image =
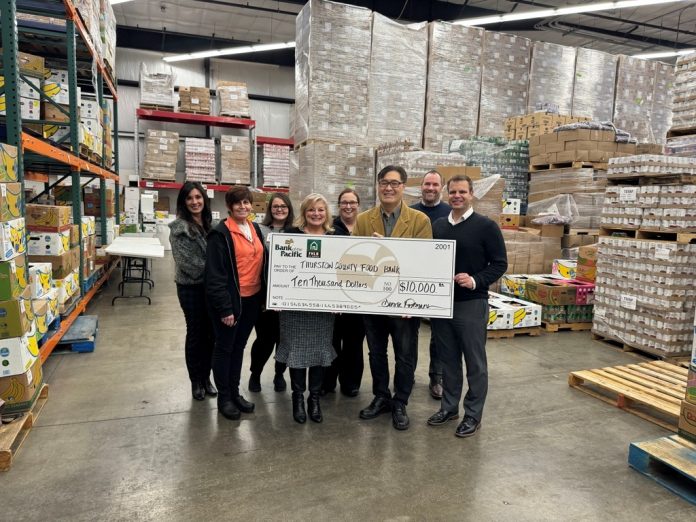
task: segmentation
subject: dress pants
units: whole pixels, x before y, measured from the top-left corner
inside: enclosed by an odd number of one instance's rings
[[[204,284],[195,284],[189,285],[177,284],[177,295],[186,321],[185,358],[189,377],[192,383],[197,382],[204,383],[210,378],[214,340],[213,328],[206,304]]]
[[[443,396],[440,409],[458,414],[463,386],[462,354],[465,360],[468,389],[464,399],[464,413],[480,422],[488,389],[488,381],[486,347],[488,316],[489,307],[486,299],[476,299],[465,301],[454,301],[453,319],[432,319],[438,350],[443,366]]]
[[[392,399],[389,387],[390,379],[387,353],[389,336],[391,336],[394,349],[395,361],[394,392],[393,399],[406,406],[413,387],[418,353],[418,331],[420,318],[406,318],[389,316],[365,315],[364,322],[369,351],[369,359],[371,372],[373,380],[373,394],[377,397]]]
[[[438,355],[435,335],[432,329],[432,321],[431,323],[431,333],[429,347],[429,357],[430,355],[429,370],[430,384],[441,383],[443,374],[442,365]]]
[[[279,341],[280,334],[279,327],[279,312],[272,310],[265,310],[261,312],[255,325],[256,338],[251,347],[251,365],[250,370],[252,374],[260,375],[265,365]],[[283,363],[275,361],[275,374],[283,374],[287,366]]]
[[[218,403],[220,404],[238,396],[244,348],[260,311],[262,293],[259,292],[253,296],[242,298],[242,313],[236,324],[232,327],[228,327],[219,320],[212,320],[215,332],[215,346],[213,354],[213,371],[218,391]]]
[[[341,314],[336,317],[332,343],[337,355],[331,366],[325,369],[323,389],[327,391],[332,391],[336,389],[337,380],[340,381],[341,389],[347,391],[360,388],[361,381],[364,368],[363,349],[363,344],[365,337],[365,330],[362,316],[357,314]]]

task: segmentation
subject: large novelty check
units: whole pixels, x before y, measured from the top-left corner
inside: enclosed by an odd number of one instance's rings
[[[455,257],[455,242],[450,240],[437,240],[335,236],[316,236],[293,234],[271,234],[270,239],[270,255],[267,302],[267,308],[278,310],[330,311],[336,312],[451,318],[453,298],[453,273]]]

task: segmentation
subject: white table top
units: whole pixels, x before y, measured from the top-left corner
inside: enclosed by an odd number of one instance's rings
[[[123,240],[114,242],[105,249],[108,254],[128,257],[147,258],[164,258],[164,248],[157,239],[157,244],[147,243],[140,241],[131,241],[129,237],[128,241],[125,237]]]
[[[117,236],[112,244],[119,243],[147,244],[154,245],[161,245],[161,241],[156,237],[130,236]]]

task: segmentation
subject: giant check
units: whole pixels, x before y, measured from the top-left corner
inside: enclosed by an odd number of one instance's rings
[[[293,234],[271,234],[267,303],[267,308],[278,310],[330,311],[338,312],[452,318],[455,242],[450,240],[437,240],[335,236],[317,236]]]

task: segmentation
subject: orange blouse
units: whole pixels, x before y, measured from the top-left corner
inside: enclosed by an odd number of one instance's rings
[[[251,234],[251,239],[250,241],[233,219],[230,217],[224,221],[231,234],[233,242],[241,297],[247,297],[257,294],[261,289],[261,272],[263,268],[263,246],[261,240],[256,233],[255,227],[249,222],[249,227]]]

